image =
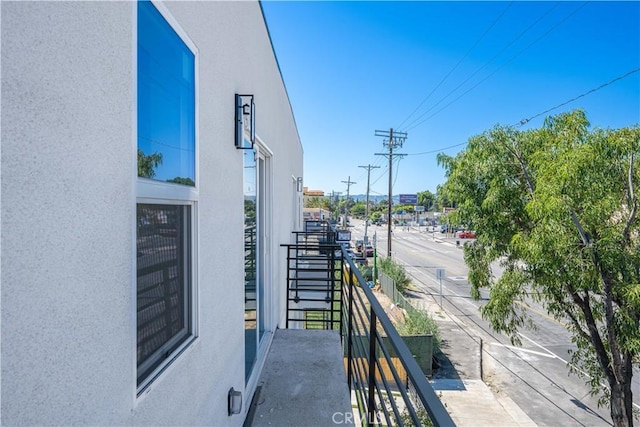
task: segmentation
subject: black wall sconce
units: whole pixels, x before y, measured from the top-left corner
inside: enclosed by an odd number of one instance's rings
[[[234,414],[240,414],[242,407],[242,392],[236,390],[232,387],[229,391],[228,396],[228,415],[230,416]]]
[[[255,142],[255,111],[254,96],[249,94],[235,94],[235,147],[238,149],[252,149]],[[245,132],[248,133],[249,139],[245,139]]]

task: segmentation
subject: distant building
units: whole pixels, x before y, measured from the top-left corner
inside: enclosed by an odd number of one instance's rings
[[[2,110],[1,303],[1,425],[186,425],[243,426],[276,328],[286,326],[286,266],[281,245],[294,241],[292,231],[302,228],[302,193],[296,186],[303,174],[303,149],[259,1],[144,2],[0,2],[1,9]],[[243,404],[239,414],[228,414],[230,389],[240,392]],[[250,116],[255,119],[255,145],[252,137]],[[236,94],[244,95],[238,108]]]
[[[305,186],[302,190],[303,206],[307,206],[308,200],[314,197],[324,197],[324,191],[320,190],[309,190],[309,188]]]
[[[304,187],[303,190],[303,194],[304,196],[313,197],[324,197],[325,195],[324,191],[320,190],[309,190],[308,187]]]
[[[305,221],[308,220],[318,221],[319,220],[330,220],[330,211],[320,208],[303,208],[303,217]]]
[[[320,190],[309,190],[308,187],[304,187],[303,190],[303,206],[307,206],[309,202],[310,199],[315,198],[324,198],[325,196],[324,191]],[[327,215],[326,220],[330,217]]]

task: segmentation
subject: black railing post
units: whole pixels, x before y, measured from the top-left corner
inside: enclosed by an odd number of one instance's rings
[[[367,426],[374,426],[375,414],[375,390],[376,386],[375,382],[376,360],[376,338],[377,334],[376,327],[376,316],[375,311],[371,308],[370,315],[369,348],[369,361],[368,384],[368,401]]]
[[[334,270],[335,266],[335,253],[336,249],[331,245],[330,253],[328,259],[328,267],[327,271],[328,275],[327,288],[327,293],[326,300],[329,302],[333,300],[332,289],[333,291],[333,285],[335,281],[335,274]],[[333,309],[333,307],[330,308]]]
[[[341,256],[341,260],[339,268],[340,268],[340,292],[339,296],[340,300],[339,309],[340,316],[339,317],[339,330],[342,344],[344,344],[344,324],[343,326],[344,320],[344,305],[345,289],[344,272],[343,274],[344,268],[344,256]]]
[[[455,426],[453,421],[378,300],[375,296],[351,257],[340,247],[341,252],[336,252],[332,244],[324,245],[313,238],[324,234],[315,232],[309,233],[298,233],[295,245],[284,245],[288,251],[287,291],[292,300],[287,299],[287,325],[293,320],[289,312],[303,312],[301,308],[293,308],[294,295],[298,289],[298,277],[296,273],[298,262],[310,262],[308,273],[319,276],[308,278],[310,282],[324,281],[321,264],[313,261],[324,260],[328,268],[334,270],[328,279],[333,281],[332,304],[338,290],[334,287],[340,285],[340,316],[337,321],[333,312],[327,314],[326,310],[310,309],[310,312],[324,311],[318,320],[330,329],[334,321],[340,322],[340,333],[347,361],[347,378],[349,390],[355,395],[359,415],[368,427],[385,421],[388,425],[403,425],[403,404],[414,423],[419,424],[421,420],[420,409],[426,410],[434,426],[439,427]],[[378,354],[389,362],[391,350],[396,351],[398,359],[407,373],[406,384],[400,377],[395,367],[390,365],[390,378],[378,365]],[[302,301],[324,301],[325,288],[312,283],[308,286],[303,285],[300,292],[319,291],[319,298],[305,297]],[[379,341],[377,326],[388,338],[388,345]],[[299,321],[305,325],[314,321],[302,317]],[[322,251],[323,256],[313,255],[321,251],[332,250],[332,255]],[[335,275],[340,267],[340,283]],[[303,237],[310,240],[302,244]],[[368,334],[369,348],[366,341]],[[366,321],[371,322],[367,328]]]
[[[287,283],[286,290],[286,328],[289,329],[290,311],[290,285],[291,259],[290,261],[291,248],[287,245],[287,271],[286,276],[287,274],[286,285]]]
[[[352,380],[353,372],[352,368],[353,358],[352,350],[353,328],[353,283],[352,277],[351,273],[347,279],[348,295],[348,322],[347,345],[347,358],[348,364],[347,370],[348,370],[347,374],[349,390],[353,389],[352,388]],[[343,264],[341,274],[343,277],[343,283],[344,281],[344,276],[346,268]]]
[[[331,262],[331,272],[330,297],[329,301],[330,305],[330,330],[334,330],[334,323],[335,319],[334,314],[335,291],[336,273],[336,265],[335,254],[333,254]]]

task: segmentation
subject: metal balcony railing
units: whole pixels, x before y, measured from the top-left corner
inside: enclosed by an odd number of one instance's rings
[[[296,244],[282,245],[287,247],[288,276],[287,328],[332,329],[340,331],[345,358],[345,366],[348,384],[360,423],[367,426],[382,425],[396,426],[415,425],[454,426],[452,420],[407,347],[350,256],[342,246],[335,242],[335,231],[328,226],[316,224],[302,232],[296,232]]]

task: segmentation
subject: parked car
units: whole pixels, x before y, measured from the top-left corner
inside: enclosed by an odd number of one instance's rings
[[[441,233],[456,233],[462,231],[464,231],[464,228],[460,226],[455,226],[444,224],[445,225],[441,225],[440,230]]]
[[[366,253],[366,257],[373,257],[374,255],[374,248],[370,245],[366,245],[365,251]]]
[[[475,238],[476,236],[474,231],[463,231],[459,233],[459,237],[462,238]]]
[[[444,224],[445,225],[441,225],[440,230],[441,233],[451,233],[456,231],[458,230],[454,227],[450,225]]]

